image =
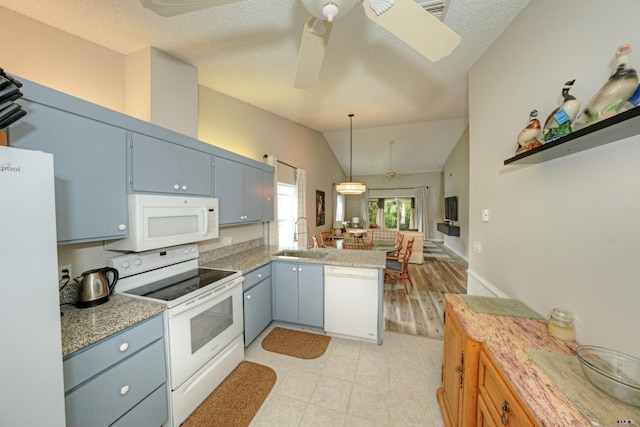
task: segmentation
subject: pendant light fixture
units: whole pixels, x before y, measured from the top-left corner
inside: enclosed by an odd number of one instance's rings
[[[342,182],[336,186],[336,191],[342,194],[353,195],[362,194],[366,190],[366,186],[364,184],[357,182],[353,182],[351,172],[352,174],[352,122],[354,114],[349,114],[350,122],[350,157],[349,178],[349,182]]]

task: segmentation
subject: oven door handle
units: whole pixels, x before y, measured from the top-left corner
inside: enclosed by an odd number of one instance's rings
[[[219,286],[205,293],[182,304],[170,310],[169,315],[170,318],[173,318],[183,313],[184,312],[206,303],[213,299],[218,297],[223,291],[231,288],[242,282],[242,280],[239,281],[235,279]]]

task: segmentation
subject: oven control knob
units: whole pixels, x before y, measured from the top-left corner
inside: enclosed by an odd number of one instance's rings
[[[129,268],[131,265],[129,261],[125,261],[122,263],[122,267],[125,269]]]
[[[188,254],[190,252],[189,248],[184,248],[183,251],[184,254]]]
[[[136,258],[134,261],[134,263],[136,266],[140,266],[142,264],[142,260],[140,258]]]

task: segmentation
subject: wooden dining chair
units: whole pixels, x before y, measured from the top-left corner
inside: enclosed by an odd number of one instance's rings
[[[407,242],[405,251],[401,260],[387,259],[384,271],[384,282],[398,280],[404,285],[405,293],[408,296],[409,292],[406,282],[407,279],[412,287],[414,286],[410,277],[408,267],[410,256],[411,258],[412,249],[415,238],[413,238]]]
[[[396,234],[396,237],[394,242],[395,250],[387,252],[386,258],[389,259],[397,260],[399,261],[402,255],[401,256],[402,250],[402,245],[404,237],[404,234],[398,231]]]
[[[373,248],[373,242],[365,243],[359,243],[345,242],[341,245],[343,249],[366,250],[372,250]]]
[[[334,247],[334,238],[333,231],[326,231],[320,233],[322,247]]]

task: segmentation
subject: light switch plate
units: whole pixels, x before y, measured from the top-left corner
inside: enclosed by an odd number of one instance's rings
[[[484,222],[488,222],[489,220],[489,210],[487,209],[483,209],[482,212],[482,221]]]

